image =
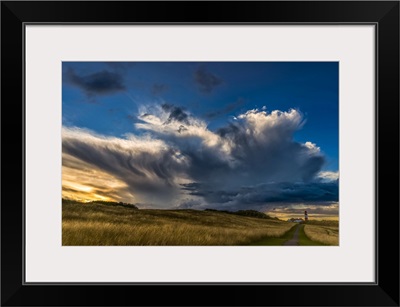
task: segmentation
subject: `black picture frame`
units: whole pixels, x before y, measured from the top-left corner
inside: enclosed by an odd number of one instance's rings
[[[2,1],[1,6],[1,194],[1,306],[219,306],[399,306],[399,1],[286,1],[224,2],[192,1],[186,2],[120,1]],[[23,273],[24,263],[23,216],[24,196],[24,146],[25,142],[24,119],[24,26],[28,23],[58,24],[81,23],[145,23],[186,24],[191,23],[258,24],[372,24],[376,26],[376,166],[376,282],[371,284],[349,283],[327,284],[243,283],[221,284],[217,283],[157,284],[25,284]]]

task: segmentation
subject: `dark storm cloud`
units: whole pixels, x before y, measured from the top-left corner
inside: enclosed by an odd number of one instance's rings
[[[117,73],[104,70],[90,74],[82,75],[77,74],[74,69],[69,69],[66,74],[67,82],[77,87],[83,91],[86,95],[91,96],[106,95],[111,94],[122,91],[126,89],[121,75]]]
[[[333,202],[338,202],[338,183],[327,183],[311,182],[309,183],[277,183],[263,184],[252,187],[244,187],[235,192],[229,193],[225,191],[213,191],[211,194],[205,193],[207,195],[211,195],[209,201],[212,202],[222,203],[227,202],[234,202],[238,204],[252,204],[274,202],[289,203],[318,202],[324,202],[328,201]]]
[[[221,109],[210,112],[205,115],[207,119],[213,119],[230,113],[237,110],[244,105],[245,101],[244,99],[240,98],[238,100],[228,105]]]
[[[180,122],[188,125],[189,123],[188,119],[189,117],[187,113],[181,108],[170,104],[164,104],[160,107],[166,112],[169,112],[169,116],[165,124],[168,124],[174,121]]]
[[[201,187],[201,184],[194,182],[190,183],[184,184],[180,184],[182,190],[193,191],[195,191]]]
[[[212,73],[208,71],[203,67],[199,67],[194,73],[194,80],[196,83],[200,91],[204,93],[211,93],[215,88],[223,83],[223,80],[217,76]]]
[[[189,191],[189,195],[196,196],[202,196],[208,204],[215,208],[230,208],[236,210],[250,208],[255,209],[260,208],[269,203],[274,204],[274,206],[283,206],[288,203],[294,204],[297,203],[311,203],[317,205],[329,205],[333,202],[338,202],[338,182],[323,183],[319,182],[299,183],[288,183],[277,183],[261,184],[257,186],[243,187],[233,191],[223,190],[219,190],[214,186],[205,184],[193,183],[183,185],[182,190]]]
[[[307,182],[313,179],[316,173],[318,173],[326,162],[324,157],[322,156],[316,156],[312,157],[308,157],[310,158],[306,161],[304,163],[300,170],[302,174],[302,180],[306,182]]]
[[[235,121],[220,129],[216,132],[224,143],[230,144],[230,159],[236,164],[233,168],[224,160],[218,159],[213,148],[204,148],[200,151],[186,152],[195,166],[190,170],[191,177],[199,181],[222,182],[228,186],[253,185],[260,182],[277,181],[309,181],[313,179],[325,162],[324,156],[311,144],[307,146],[292,140],[293,133],[303,125],[300,117],[292,119],[280,119],[279,115],[265,123],[256,121],[262,121],[264,116],[259,113],[248,113],[249,119]],[[264,126],[270,122],[275,126]]]

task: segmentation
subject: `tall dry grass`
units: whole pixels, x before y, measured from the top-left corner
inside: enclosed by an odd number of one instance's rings
[[[307,224],[304,228],[304,231],[307,237],[312,240],[318,242],[329,245],[339,245],[339,228],[334,226],[323,226],[311,225]]]
[[[136,210],[120,207],[110,207],[105,205],[91,204],[68,204],[63,206],[62,237],[62,245],[171,245],[183,245],[187,246],[198,245],[244,245],[261,239],[265,237],[279,237],[289,230],[292,224],[280,221],[241,216],[218,212],[214,212],[190,210]]]

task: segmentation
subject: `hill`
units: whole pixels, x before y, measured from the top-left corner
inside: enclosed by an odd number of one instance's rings
[[[173,210],[137,209],[135,205],[95,201],[97,202],[82,203],[71,201],[63,201],[62,212],[62,245],[69,245],[182,245],[186,246],[203,245],[245,245],[266,237],[279,237],[286,233],[294,224],[260,216],[253,212],[248,212],[236,214],[212,210],[201,211],[197,210]],[[252,214],[257,216],[247,216]]]

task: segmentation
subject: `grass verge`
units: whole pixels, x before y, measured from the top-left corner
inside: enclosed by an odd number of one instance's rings
[[[308,237],[307,236],[305,232],[305,227],[309,225],[300,225],[299,234],[299,241],[298,241],[300,246],[320,246],[327,245],[320,242],[314,241],[312,240]]]
[[[296,225],[290,225],[291,227],[289,230],[280,237],[266,237],[258,241],[252,243],[249,245],[256,246],[279,246],[281,245],[292,238],[296,229],[298,225],[299,224],[294,224]]]
[[[310,225],[306,225],[304,229],[304,235],[310,239],[311,240],[319,243],[325,245],[329,245],[338,246],[339,244],[339,230],[337,226],[324,226]]]
[[[249,245],[258,246],[281,246],[287,241],[293,238],[294,234],[296,230],[297,226],[299,227],[298,242],[300,246],[324,246],[329,244],[325,244],[327,243],[312,240],[306,235],[305,231],[305,227],[309,225],[300,224],[300,225],[296,224],[284,234],[284,235],[280,237],[273,237],[275,238],[268,237],[264,238],[261,240],[254,242]]]

